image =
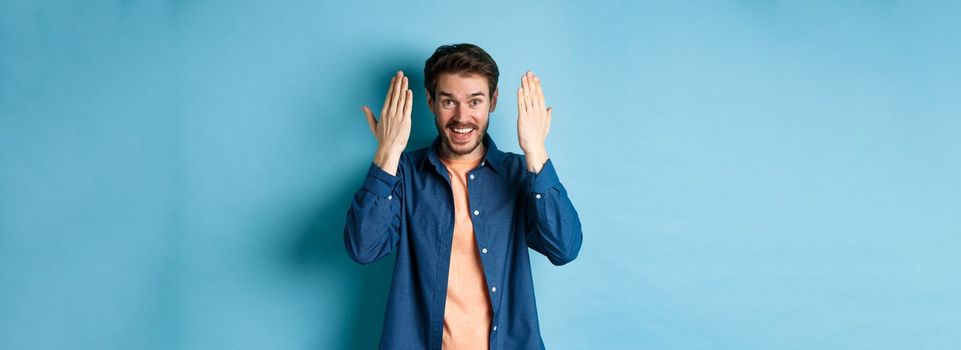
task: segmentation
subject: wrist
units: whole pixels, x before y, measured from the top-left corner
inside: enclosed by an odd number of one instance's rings
[[[524,149],[525,158],[528,171],[534,172],[535,174],[539,172],[548,159],[549,158],[545,148],[540,146],[539,148],[529,149]]]
[[[398,145],[386,144],[380,143],[382,144],[378,144],[377,151],[378,153],[393,154],[399,156],[404,150],[406,145]]]
[[[374,157],[374,163],[384,171],[392,175],[396,175],[402,149],[399,151],[386,147],[378,147]]]
[[[520,148],[525,154],[530,153],[534,153],[546,149],[544,141],[536,142],[526,142],[522,140],[519,144]]]

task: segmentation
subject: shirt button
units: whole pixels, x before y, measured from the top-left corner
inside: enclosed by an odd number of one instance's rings
[[[535,194],[535,198],[538,199],[542,198],[541,197],[541,195],[539,194]]]
[[[493,287],[491,288],[492,292],[496,292],[496,287]]]
[[[488,248],[483,248],[482,251],[482,253],[486,254],[488,250],[486,249]]]
[[[493,331],[496,331],[497,330],[497,326],[496,325],[493,327]]]
[[[476,216],[479,215],[479,210],[474,210],[473,214]]]
[[[389,195],[388,198],[388,200],[392,200],[392,195]]]
[[[484,166],[485,165],[486,161],[481,161],[483,162],[479,165]]]
[[[470,177],[469,178],[472,180],[473,180],[475,176],[472,174],[468,176]]]

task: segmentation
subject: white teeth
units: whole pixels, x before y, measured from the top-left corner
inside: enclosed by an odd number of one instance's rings
[[[463,128],[461,129],[453,129],[454,132],[464,134],[468,133],[474,129],[472,128]]]

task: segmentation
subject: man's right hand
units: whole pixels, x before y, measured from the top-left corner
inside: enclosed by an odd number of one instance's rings
[[[411,113],[413,100],[412,91],[408,87],[408,79],[400,70],[391,80],[380,116],[380,120],[376,120],[371,110],[366,106],[362,107],[372,132],[378,141],[378,147],[374,159],[374,163],[383,170],[392,175],[396,175],[400,157],[407,145],[411,129]]]

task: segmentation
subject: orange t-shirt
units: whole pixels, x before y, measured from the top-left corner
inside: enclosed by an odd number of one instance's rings
[[[453,160],[441,158],[451,176],[451,184],[454,202],[455,217],[445,309],[442,348],[451,350],[474,349],[489,349],[489,342],[492,314],[486,281],[477,246],[470,214],[467,187],[467,173],[478,165],[482,160]]]

